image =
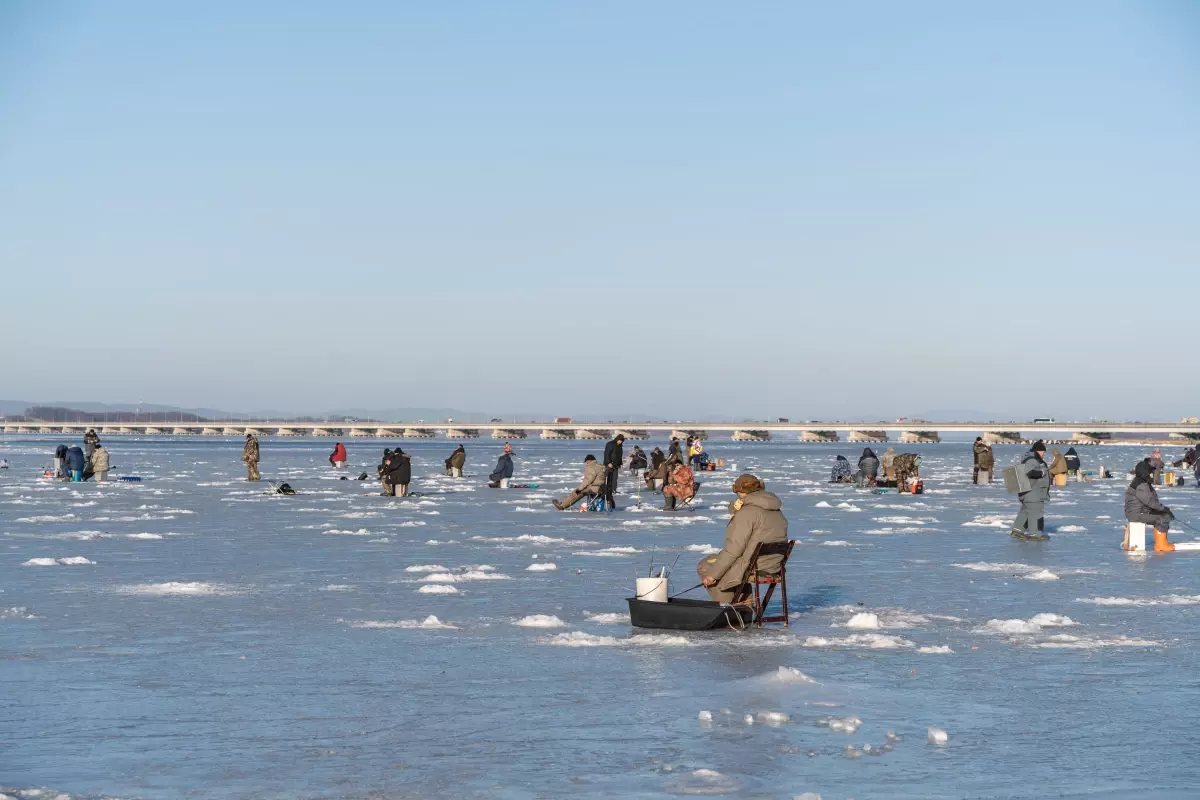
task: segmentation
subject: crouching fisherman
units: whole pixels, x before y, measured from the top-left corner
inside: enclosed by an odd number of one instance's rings
[[[507,488],[508,481],[512,478],[514,473],[513,456],[514,451],[510,443],[505,443],[502,454],[498,459],[496,467],[489,475],[489,488]]]
[[[604,493],[606,485],[606,467],[599,463],[593,455],[589,454],[584,459],[584,474],[581,482],[573,492],[560,501],[554,501],[554,506],[560,510],[565,510],[570,508],[583,497]]]
[[[452,453],[449,458],[445,460],[446,474],[448,476],[457,478],[462,477],[462,471],[465,466],[465,447],[461,443]]]
[[[334,469],[340,469],[345,466],[348,460],[347,452],[344,444],[338,442],[328,459]]]
[[[106,482],[110,466],[110,462],[108,450],[98,441],[92,455],[92,467],[93,473],[97,482]]]
[[[1038,440],[1024,456],[1018,468],[1029,478],[1030,490],[1019,494],[1020,510],[1013,524],[1011,535],[1015,538],[1033,540],[1045,540],[1049,538],[1044,529],[1044,514],[1045,504],[1049,498],[1049,489],[1050,481],[1049,468],[1043,458],[1046,448],[1043,442]]]
[[[763,482],[751,474],[743,474],[734,483],[732,488],[738,499],[731,504],[732,516],[727,525],[723,547],[716,555],[702,559],[696,570],[713,600],[728,603],[745,602],[752,588],[743,582],[753,554],[759,543],[787,542],[788,536],[788,523],[781,511],[781,501],[775,494],[766,491]],[[758,569],[766,575],[778,570],[783,556],[764,556],[759,560]]]
[[[1153,467],[1149,460],[1143,460],[1137,464],[1134,471],[1135,477],[1125,493],[1124,502],[1125,515],[1128,522],[1135,522],[1153,526],[1154,532],[1154,551],[1159,552],[1170,552],[1176,548],[1168,540],[1169,525],[1174,516],[1170,509],[1162,505],[1152,484]],[[1129,527],[1126,526],[1125,537],[1121,548],[1129,550]]]

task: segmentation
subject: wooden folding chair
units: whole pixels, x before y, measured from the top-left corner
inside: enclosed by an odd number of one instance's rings
[[[756,547],[749,562],[742,586],[753,585],[753,600],[754,624],[761,628],[765,623],[782,622],[785,626],[789,626],[786,582],[786,564],[796,540],[789,540],[785,542],[759,543]],[[776,573],[759,572],[758,565],[759,559],[765,556],[781,556],[782,560]],[[781,590],[782,614],[768,617],[765,612],[777,585]],[[768,585],[764,595],[760,593],[761,585]]]

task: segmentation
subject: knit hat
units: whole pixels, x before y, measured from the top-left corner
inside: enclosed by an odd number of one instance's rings
[[[763,490],[764,486],[763,482],[755,476],[749,473],[745,473],[738,477],[733,484],[732,489],[735,493],[741,493],[748,494]]]
[[[1042,440],[1037,440],[1033,445],[1030,450],[1045,453],[1046,451],[1046,446]]]

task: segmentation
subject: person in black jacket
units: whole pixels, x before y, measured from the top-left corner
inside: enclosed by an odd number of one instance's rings
[[[65,470],[64,465],[68,449],[66,445],[61,444],[56,447],[54,458],[54,477],[57,478],[65,477]]]
[[[625,439],[624,434],[619,434],[605,445],[604,460],[606,482],[605,495],[609,510],[616,510],[614,495],[618,484],[618,472],[623,460],[623,443]]]
[[[411,458],[398,447],[390,456],[389,471],[390,496],[397,496],[404,497],[408,496],[409,484],[411,480]]]
[[[648,462],[646,454],[640,447],[635,445],[630,459],[629,468],[635,475],[639,470],[643,470],[647,468]]]

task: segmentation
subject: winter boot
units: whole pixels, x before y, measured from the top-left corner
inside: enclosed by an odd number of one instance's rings
[[[663,511],[671,511],[675,510],[676,504],[676,499],[674,495],[665,495]]]
[[[1168,532],[1161,531],[1156,528],[1154,531],[1154,552],[1171,552],[1175,550],[1175,546],[1168,541]]]

